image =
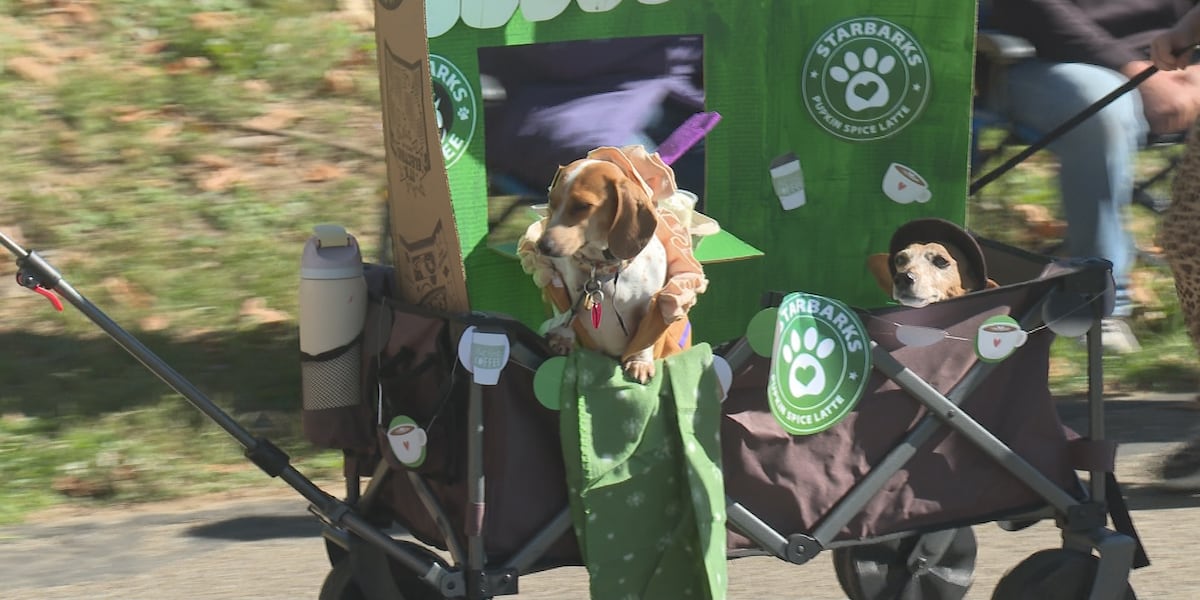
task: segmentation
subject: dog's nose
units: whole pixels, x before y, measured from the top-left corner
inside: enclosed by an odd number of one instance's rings
[[[911,272],[898,272],[893,277],[893,282],[896,287],[900,289],[907,289],[911,287],[915,281],[915,279]]]
[[[550,237],[542,234],[537,243],[537,248],[540,253],[546,256],[556,257],[561,256],[556,245],[548,238]]]

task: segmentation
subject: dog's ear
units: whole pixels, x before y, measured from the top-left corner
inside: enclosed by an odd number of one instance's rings
[[[881,290],[890,295],[893,290],[893,280],[891,268],[891,255],[887,253],[876,253],[868,256],[867,261],[867,265],[868,269],[874,277]]]
[[[657,224],[657,216],[654,208],[641,186],[624,177],[610,181],[615,202],[613,222],[608,235],[609,250],[612,255],[623,260],[632,258],[642,251],[654,235]]]

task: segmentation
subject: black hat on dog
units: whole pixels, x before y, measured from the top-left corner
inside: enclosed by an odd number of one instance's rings
[[[987,266],[982,249],[974,236],[953,222],[938,218],[923,218],[910,221],[901,226],[894,232],[889,245],[889,257],[893,256],[902,249],[913,243],[938,243],[949,242],[963,252],[973,272],[979,276],[980,285],[984,285],[988,280]],[[896,272],[894,263],[889,259],[889,270],[894,277]]]

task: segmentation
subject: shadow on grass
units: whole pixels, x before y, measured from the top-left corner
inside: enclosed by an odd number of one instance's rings
[[[81,339],[77,337],[12,332],[0,334],[0,414],[18,413],[33,416],[88,416],[149,406],[170,395],[186,401],[109,337],[102,335]],[[160,333],[135,333],[139,341],[213,401],[233,411],[297,409],[300,405],[300,382],[297,333],[294,324],[278,324],[242,331],[213,333],[186,340],[174,339]]]

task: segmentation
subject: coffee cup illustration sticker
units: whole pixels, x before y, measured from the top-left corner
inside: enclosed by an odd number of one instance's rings
[[[466,369],[473,374],[474,382],[483,385],[495,385],[498,381],[501,372],[507,364],[510,353],[510,342],[505,334],[479,331],[475,326],[470,326],[464,332],[459,344],[459,359]]]
[[[387,436],[394,456],[403,464],[411,468],[417,468],[424,462],[426,455],[427,433],[411,417],[400,415],[392,419],[387,430]]]
[[[1007,358],[1018,348],[1025,344],[1028,338],[1028,333],[1022,330],[1016,320],[1006,315],[998,315],[985,320],[978,329],[976,339],[976,350],[978,358],[985,362],[999,362]]]
[[[928,183],[921,175],[914,170],[902,164],[893,162],[889,166],[885,173],[882,184],[882,191],[892,200],[900,204],[921,203],[928,202],[932,196]]]
[[[803,171],[799,161],[794,153],[789,152],[774,159],[769,166],[769,170],[773,188],[784,210],[789,211],[805,205],[806,197]]]

